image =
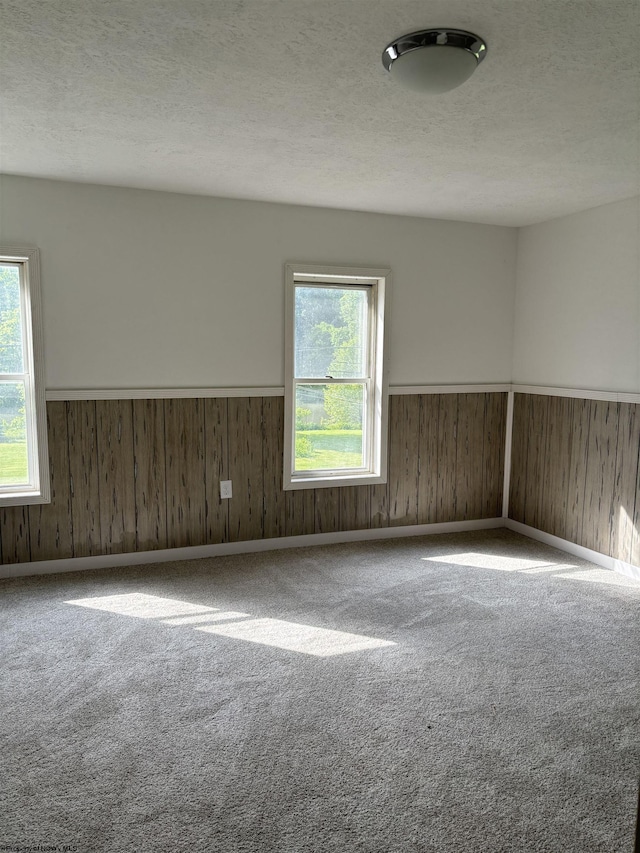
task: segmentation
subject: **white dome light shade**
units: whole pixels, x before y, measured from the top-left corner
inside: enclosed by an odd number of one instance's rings
[[[484,57],[487,49],[484,41],[474,34],[458,30],[435,29],[422,31],[404,36],[388,45],[383,53],[382,60],[386,69],[392,73],[392,77],[408,88],[433,94],[438,94],[454,89],[466,81],[472,74]]]
[[[471,53],[443,46],[433,46],[408,52],[397,58],[392,67],[392,78],[398,81],[409,89],[437,94],[452,90],[466,81],[477,67],[477,60]]]

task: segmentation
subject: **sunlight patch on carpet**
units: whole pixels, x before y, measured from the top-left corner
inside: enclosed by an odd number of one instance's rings
[[[395,643],[370,637],[267,618],[260,618],[219,625],[202,626],[196,630],[284,649],[322,657],[338,655],[350,652],[395,645]]]
[[[449,563],[461,566],[513,572],[514,571],[541,572],[562,569],[577,568],[573,564],[561,563],[556,563],[546,560],[534,560],[517,557],[510,557],[502,555],[495,555],[484,553],[466,552],[461,554],[445,555],[437,557],[425,557],[424,560],[428,561]]]
[[[420,558],[425,561],[474,568],[523,573],[529,575],[546,574],[559,578],[605,584],[622,587],[640,589],[640,581],[636,579],[612,570],[600,567],[580,570],[576,564],[495,555],[484,553],[466,552],[457,554]]]
[[[207,613],[190,616],[186,616],[162,620],[163,624],[176,626],[187,625],[198,625],[221,621],[251,617],[248,613],[232,611],[220,611],[218,612]]]
[[[141,593],[130,593],[118,595],[105,596],[67,601],[66,603],[114,613],[142,618],[165,618],[214,612],[219,609],[206,606],[193,604],[179,600],[169,599]]]
[[[321,657],[325,657],[395,645],[393,642],[360,635],[269,618],[254,618],[248,613],[227,610],[139,593],[124,594],[72,600],[64,603],[127,616],[148,619],[155,619],[162,624],[177,627],[181,626],[212,634]]]

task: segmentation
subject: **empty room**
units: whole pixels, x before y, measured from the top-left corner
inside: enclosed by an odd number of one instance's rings
[[[640,753],[640,7],[635,0],[23,0],[0,2],[0,851],[285,853],[632,853],[636,844]]]

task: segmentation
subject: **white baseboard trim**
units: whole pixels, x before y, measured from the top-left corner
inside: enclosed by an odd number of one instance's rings
[[[505,527],[513,531],[551,546],[580,558],[640,581],[640,568],[624,561],[620,560],[539,530],[528,525],[509,519],[503,519]]]
[[[501,528],[505,525],[503,518],[426,524],[314,534],[187,547],[149,551],[8,564],[0,565],[0,579],[138,565],[247,553],[371,540],[380,540]]]
[[[385,540],[421,536],[505,528],[606,568],[640,581],[640,568],[516,521],[504,518],[484,519],[313,534],[158,550],[0,565],[0,579],[62,573],[168,562],[229,555],[362,541]]]

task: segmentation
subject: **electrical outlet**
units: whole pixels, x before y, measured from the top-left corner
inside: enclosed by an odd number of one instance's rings
[[[232,498],[232,480],[226,480],[224,481],[220,481],[220,499],[228,499]]]

